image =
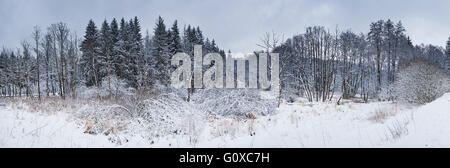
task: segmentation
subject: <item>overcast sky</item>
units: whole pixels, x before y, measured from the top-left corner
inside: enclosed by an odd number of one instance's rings
[[[357,1],[347,0],[338,1],[324,0],[238,0],[217,1],[209,0],[194,0],[188,1],[162,0],[158,1],[140,0],[72,0],[0,0],[0,45],[10,48],[19,46],[21,40],[31,40],[31,31],[36,24],[44,29],[52,23],[60,21],[67,23],[72,30],[76,31],[79,36],[83,35],[85,27],[91,18],[95,21],[98,27],[104,19],[119,18],[124,17],[128,19],[135,16],[140,17],[143,35],[147,29],[152,32],[158,15],[162,16],[170,26],[175,19],[179,20],[180,28],[185,24],[197,25],[201,27],[205,36],[216,39],[219,46],[224,49],[230,49],[234,52],[250,52],[258,48],[256,44],[264,33],[273,31],[284,34],[285,38],[304,32],[306,26],[321,25],[333,30],[337,26],[341,29],[351,29],[356,32],[362,32],[367,33],[371,22],[380,19],[386,19],[391,18],[395,23],[400,19],[415,44],[422,43],[443,46],[450,35],[450,0],[361,0]]]

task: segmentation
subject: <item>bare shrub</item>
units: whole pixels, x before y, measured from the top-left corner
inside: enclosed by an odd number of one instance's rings
[[[198,132],[201,127],[202,115],[189,104],[174,94],[162,94],[156,95],[124,96],[118,99],[103,101],[94,101],[83,107],[77,112],[76,116],[80,119],[82,124],[86,127],[85,133],[94,134],[103,134],[113,136],[112,141],[116,141],[121,140],[113,137],[124,131],[129,132],[136,132],[145,135],[146,138],[151,139],[157,137],[174,134],[180,134],[194,136]]]
[[[195,104],[202,110],[208,114],[214,114],[226,116],[231,116],[229,115],[237,116],[240,118],[248,118],[251,114],[255,116],[262,115],[272,114],[277,106],[276,100],[272,99],[262,99],[256,89],[202,89],[195,93],[192,99]]]
[[[198,122],[202,120],[204,116],[203,114],[198,112],[198,110],[194,109],[193,106],[176,95],[174,94],[162,94],[157,96],[140,101],[137,105],[138,109],[137,108],[138,117],[142,118],[149,122],[149,127],[152,134],[156,136],[160,135],[175,134],[190,134],[198,131],[196,127],[200,127]]]

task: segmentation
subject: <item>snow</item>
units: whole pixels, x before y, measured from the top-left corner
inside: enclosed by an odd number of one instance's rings
[[[334,102],[321,102],[309,103],[301,98],[292,103],[283,103],[273,115],[259,116],[255,119],[241,119],[230,116],[220,116],[210,115],[185,124],[189,127],[187,132],[182,134],[171,134],[155,137],[146,135],[146,129],[135,120],[130,120],[126,131],[119,132],[114,135],[126,140],[121,143],[111,140],[112,135],[83,133],[87,130],[76,114],[86,106],[72,109],[68,108],[52,109],[45,111],[33,110],[33,107],[24,102],[6,103],[5,107],[0,105],[0,147],[218,147],[222,148],[233,147],[450,147],[450,92],[434,101],[422,106],[390,102],[379,102],[359,103],[347,100],[338,105]],[[181,119],[177,122],[187,122]]]
[[[396,145],[408,147],[450,147],[450,93],[447,93],[440,98],[430,103],[418,108],[414,114],[412,122],[410,127],[415,134],[410,134],[401,139]]]

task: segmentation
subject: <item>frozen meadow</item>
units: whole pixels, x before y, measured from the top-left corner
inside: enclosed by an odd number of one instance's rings
[[[232,115],[221,115],[207,114],[194,103],[188,103],[170,96],[145,100],[141,111],[152,111],[147,114],[127,114],[130,108],[121,104],[107,101],[65,101],[57,99],[46,99],[39,104],[36,100],[14,99],[2,99],[4,106],[0,106],[0,147],[179,147],[218,147],[222,148],[235,147],[450,147],[450,92],[432,102],[421,106],[403,103],[371,101],[367,103],[361,103],[355,100],[348,100],[342,101],[338,105],[336,101],[328,102],[316,102],[310,103],[303,99],[298,99],[291,103],[284,102],[272,114],[264,115],[253,114],[243,117]],[[172,103],[179,104],[175,108]]]

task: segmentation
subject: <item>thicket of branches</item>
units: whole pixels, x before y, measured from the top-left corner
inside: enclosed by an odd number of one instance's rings
[[[410,63],[407,67],[401,70],[398,75],[398,80],[395,82],[394,87],[395,94],[394,95],[398,97],[398,100],[413,103],[423,104],[428,103],[438,98],[450,90],[450,77],[446,73],[444,69],[440,68],[438,64],[430,62],[424,59],[416,59]]]

